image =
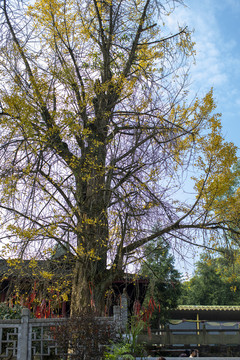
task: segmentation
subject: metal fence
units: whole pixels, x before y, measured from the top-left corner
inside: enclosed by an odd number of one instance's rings
[[[30,313],[28,309],[24,308],[22,311],[21,319],[17,320],[0,320],[0,359],[15,360],[38,360],[65,359],[67,358],[66,353],[64,356],[53,335],[53,329],[61,325],[67,319],[52,318],[54,319],[36,319],[30,318]],[[126,317],[125,314],[126,310],[115,305],[114,310],[114,316],[109,318],[104,318],[101,320],[113,323],[118,327],[122,327],[125,326]]]

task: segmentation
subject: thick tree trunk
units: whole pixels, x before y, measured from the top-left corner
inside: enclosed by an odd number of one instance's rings
[[[108,287],[112,282],[112,277],[108,273],[106,269],[100,272],[97,269],[97,265],[94,270],[91,265],[81,263],[78,259],[75,266],[72,286],[71,303],[71,316],[81,314],[86,312],[93,311],[99,315],[103,315],[105,306],[105,293]],[[95,274],[93,271],[96,269]]]
[[[87,145],[82,147],[82,162],[78,172],[76,174],[76,197],[78,208],[79,217],[78,222],[78,240],[77,257],[72,288],[71,313],[74,314],[83,312],[93,308],[100,314],[104,311],[104,297],[107,286],[112,282],[108,277],[107,262],[108,241],[109,236],[108,231],[108,204],[109,190],[106,184],[106,162],[107,146],[106,141],[108,129],[107,127],[110,108],[104,91],[102,91],[100,82],[96,81],[95,88],[96,96],[93,101],[96,116],[94,122],[85,125],[89,133],[87,140]]]
[[[91,179],[87,182],[80,181],[80,200],[79,212],[81,215],[79,218],[78,230],[77,253],[73,279],[71,301],[71,314],[78,314],[92,309],[101,314],[104,309],[104,298],[106,287],[108,282],[107,275],[107,261],[108,239],[108,224],[104,186],[104,180],[102,175],[91,173]]]
[[[84,311],[88,311],[91,307],[91,294],[90,289],[91,287],[87,272],[87,269],[78,261],[77,261],[75,266],[72,286],[71,303],[71,316],[79,314]]]

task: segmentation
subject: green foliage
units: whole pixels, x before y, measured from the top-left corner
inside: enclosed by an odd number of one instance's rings
[[[23,308],[22,306],[18,305],[17,304],[12,307],[9,307],[9,305],[5,303],[0,303],[0,319],[4,319],[2,320],[9,319],[20,319],[21,317],[21,312]]]
[[[209,253],[202,254],[200,260],[197,264],[194,276],[187,282],[183,283],[182,290],[182,295],[179,301],[180,304],[193,305],[239,305],[240,301],[240,297],[239,293],[240,287],[240,278],[239,251],[225,251],[214,256]]]
[[[104,355],[104,359],[118,360],[119,358],[124,359],[130,360],[135,359],[135,356],[143,356],[144,352],[144,344],[138,344],[137,340],[138,336],[141,332],[145,326],[144,322],[132,316],[131,321],[131,325],[126,333],[121,339],[118,343],[113,343],[107,350]]]
[[[116,344],[113,344],[109,350],[110,351],[105,353],[105,359],[109,359],[116,360],[120,357],[123,359],[134,359],[134,358],[131,354],[131,344],[127,343],[123,341]]]
[[[155,309],[151,320],[152,326],[158,326],[167,320],[171,309],[176,308],[181,289],[180,282],[180,273],[174,267],[174,257],[170,253],[170,247],[168,243],[158,240],[158,242],[148,244],[145,248],[145,261],[142,266],[141,270],[141,274],[146,276],[150,279],[150,283],[144,304],[148,303],[151,297],[153,297],[156,303],[160,303],[160,311]]]

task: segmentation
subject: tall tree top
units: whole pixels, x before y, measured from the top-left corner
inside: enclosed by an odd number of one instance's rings
[[[238,233],[232,219],[225,217],[222,210],[214,213],[215,200],[235,181],[237,170],[230,171],[236,159],[236,146],[223,140],[219,115],[213,115],[215,106],[211,90],[204,98],[187,103],[187,79],[190,59],[194,52],[189,29],[183,25],[176,34],[171,34],[165,26],[164,17],[169,16],[180,1],[134,0],[79,1],[53,0],[29,1],[1,0],[0,5],[1,41],[0,72],[2,80],[0,87],[0,191],[2,215],[3,240],[7,249],[23,257],[42,256],[51,252],[56,242],[68,248],[76,257],[76,283],[86,271],[85,291],[90,281],[102,284],[102,290],[111,281],[110,270],[113,277],[136,258],[136,251],[150,240],[169,237],[200,246],[207,245],[199,239],[208,231],[213,235],[217,230]],[[177,195],[193,166],[195,175],[195,197],[192,202],[178,200]],[[161,224],[157,231],[152,231],[152,222]]]

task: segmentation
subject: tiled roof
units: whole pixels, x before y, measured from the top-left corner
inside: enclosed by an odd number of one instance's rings
[[[208,311],[212,310],[225,311],[240,311],[240,306],[236,305],[237,306],[233,305],[181,305],[177,307],[177,310],[186,311],[194,311],[192,310],[198,311],[203,310]]]

